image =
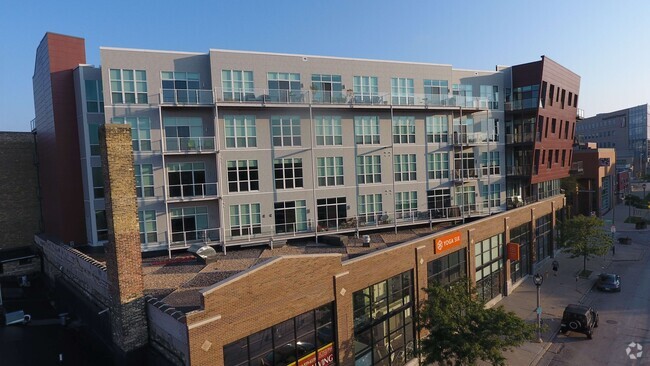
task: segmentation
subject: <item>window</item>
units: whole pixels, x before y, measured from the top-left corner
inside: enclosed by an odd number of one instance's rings
[[[275,226],[276,233],[288,233],[304,231],[308,229],[306,201],[304,200],[295,201],[277,202],[274,204]]]
[[[312,74],[312,81],[313,95],[312,97],[314,102],[323,103],[340,103],[346,101],[345,97],[342,92],[343,91],[343,87],[340,75],[316,74]]]
[[[357,184],[380,183],[381,181],[381,155],[369,155],[367,156],[357,156]]]
[[[112,98],[113,104],[148,104],[147,91],[146,71],[142,70],[120,69],[110,69],[110,78]]]
[[[229,192],[240,192],[259,191],[259,181],[258,160],[231,160],[227,162],[228,186]]]
[[[316,116],[315,118],[316,132],[316,144],[319,146],[323,146],[342,145],[342,135],[341,118],[338,116]]]
[[[99,125],[95,124],[89,124],[88,127],[88,133],[89,145],[91,156],[99,156],[100,154],[99,137]]]
[[[391,88],[392,104],[405,105],[413,105],[415,100],[414,95],[414,79],[410,78],[391,78]]]
[[[429,179],[449,179],[449,154],[445,152],[443,153],[431,153],[427,155],[427,171]]]
[[[378,117],[374,116],[354,116],[355,126],[355,143],[358,144],[368,145],[371,144],[380,144],[380,139],[379,122]]]
[[[380,219],[383,214],[382,201],[382,194],[370,194],[368,195],[358,195],[358,215],[361,223],[373,223]]]
[[[480,93],[481,107],[486,107],[489,109],[499,109],[498,103],[499,104],[498,86],[488,85],[480,85]]]
[[[432,143],[444,143],[448,142],[448,125],[447,116],[427,116],[426,119],[426,130],[427,142]]]
[[[490,300],[497,296],[501,293],[501,273],[503,265],[503,255],[502,251],[503,243],[503,235],[500,234],[479,242],[475,243],[476,284],[477,295],[481,300],[485,302]]]
[[[368,103],[377,104],[379,101],[378,78],[373,76],[353,76],[353,85],[354,99],[355,103]]]
[[[230,116],[224,116],[225,126],[225,130],[226,148],[247,148],[256,147],[256,125],[255,116]]]
[[[167,163],[167,170],[169,190],[169,197],[175,197],[182,198],[187,197],[202,196],[208,193],[216,194],[216,192],[206,192],[205,167],[203,162],[195,162],[193,163]]]
[[[301,91],[302,85],[300,81],[300,73],[269,72],[267,74],[269,94],[269,100],[273,102],[280,102],[284,103],[289,102],[305,102]]]
[[[476,188],[473,186],[465,186],[463,187],[458,187],[456,190],[456,204],[462,206],[462,209],[464,212],[473,211],[476,209]]]
[[[212,100],[206,100],[209,93],[204,94],[198,91],[200,88],[200,74],[193,72],[183,72],[161,71],[162,93],[163,102],[169,103],[190,104],[196,104],[204,102],[212,102]]]
[[[355,365],[404,365],[414,357],[414,338],[415,330],[413,318],[414,309],[413,298],[413,277],[411,272],[407,271],[353,293],[353,310]]]
[[[139,226],[140,236],[140,240],[142,244],[151,243],[157,242],[157,235],[156,214],[156,210],[146,210],[144,211],[138,211]]]
[[[86,108],[87,113],[104,113],[104,100],[103,95],[102,84],[101,80],[85,80],[85,86]]]
[[[344,184],[343,169],[343,157],[319,157],[317,160],[317,168],[318,186],[322,187],[325,186],[338,186]]]
[[[108,241],[108,226],[107,221],[106,214],[105,210],[95,210],[96,227],[97,241]]]
[[[254,90],[253,71],[233,70],[222,70],[222,85],[224,101],[240,101],[254,99],[255,97]]]
[[[115,117],[111,119],[113,123],[129,124],[131,127],[132,143],[134,151],[152,151],[151,138],[151,125],[148,117]]]
[[[318,228],[319,231],[327,228],[335,228],[347,218],[347,210],[346,197],[335,197],[331,198],[317,199],[317,206]]]
[[[154,180],[153,169],[152,164],[142,164],[140,165],[134,165],[134,169],[136,186],[136,193],[137,197],[141,198],[146,197],[154,197]]]
[[[412,213],[416,213],[418,205],[417,198],[417,191],[411,191],[409,192],[396,192],[396,198],[395,202],[396,208],[396,218],[410,218]]]
[[[476,178],[478,175],[477,171],[475,167],[475,162],[474,155],[473,151],[454,151],[454,179],[461,180],[467,178]]]
[[[174,208],[170,209],[172,242],[189,242],[203,239],[208,228],[208,212],[207,207],[185,207],[183,208]]]
[[[205,149],[214,150],[214,137],[204,137],[203,126],[203,120],[199,117],[165,117],[163,122],[165,133],[165,147],[167,151],[182,151],[203,150]]]
[[[442,218],[448,216],[448,208],[451,207],[451,194],[449,188],[441,188],[437,189],[434,189],[427,191],[427,207],[430,212],[431,218]]]
[[[230,226],[231,236],[235,237],[261,233],[261,222],[260,203],[254,203],[250,204],[230,205]]]
[[[448,84],[448,80],[430,80],[424,79],[424,91],[426,100],[426,104],[436,106],[442,106],[447,105],[448,93],[449,93]]]
[[[413,181],[417,180],[417,176],[416,172],[417,168],[416,163],[416,154],[399,154],[394,156],[394,178],[396,182],[405,181]]]
[[[404,144],[415,143],[415,117],[393,117],[393,142],[397,144]]]
[[[94,199],[99,199],[104,198],[104,181],[103,176],[102,167],[92,167],[93,192]]]
[[[282,146],[301,146],[301,122],[299,116],[273,116],[271,119],[273,142],[273,146],[279,147]]]
[[[439,283],[444,285],[453,283],[462,278],[466,277],[467,273],[466,264],[466,250],[464,248],[453,253],[427,263],[427,275],[428,283]]]
[[[500,207],[501,205],[500,195],[501,185],[497,183],[498,184],[483,185],[481,186],[482,206],[483,208],[496,207]]]
[[[274,159],[274,169],[275,189],[284,189],[303,188],[303,173],[302,158],[285,158],[283,159]]]
[[[458,84],[453,84],[453,88],[452,92],[454,96],[455,100],[455,105],[460,106],[464,106],[469,107],[473,106],[473,90],[472,85]]]
[[[481,152],[481,167],[482,175],[500,175],[500,155],[499,151],[491,151],[489,152]]]

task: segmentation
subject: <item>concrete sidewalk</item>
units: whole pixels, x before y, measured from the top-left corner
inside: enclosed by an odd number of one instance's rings
[[[544,281],[541,287],[541,301],[543,326],[542,343],[528,342],[514,350],[505,353],[507,365],[536,365],[545,354],[559,330],[561,317],[565,306],[571,303],[582,303],[594,284],[596,277],[601,271],[605,271],[613,261],[623,261],[638,260],[645,252],[645,248],[633,241],[631,245],[623,245],[616,243],[616,253],[608,252],[605,256],[592,258],[587,263],[587,269],[592,271],[589,278],[578,278],[577,274],[583,269],[583,258],[571,258],[565,252],[558,252],[554,258],[545,260],[536,272],[544,275]],[[530,275],[509,295],[503,298],[496,306],[502,305],[505,309],[514,312],[523,319],[532,323],[536,323],[536,288]],[[616,208],[615,222],[616,230],[616,237],[622,237],[631,231],[637,233],[648,230],[635,230],[634,224],[623,223],[627,216],[628,207],[620,203]],[[609,232],[612,222],[613,211],[611,210],[602,218],[611,221],[605,223],[604,229]],[[556,274],[552,269],[552,260],[557,260],[560,268]]]

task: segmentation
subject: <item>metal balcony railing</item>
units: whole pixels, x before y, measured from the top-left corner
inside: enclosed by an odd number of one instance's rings
[[[216,198],[218,195],[218,183],[202,183],[188,184],[168,185],[168,200],[172,201],[177,200],[206,199]]]
[[[213,152],[216,150],[215,145],[215,136],[210,136],[208,137],[166,137],[164,149],[165,152]]]
[[[214,105],[214,96],[212,90],[186,89],[161,89],[161,98],[160,103],[164,105]]]

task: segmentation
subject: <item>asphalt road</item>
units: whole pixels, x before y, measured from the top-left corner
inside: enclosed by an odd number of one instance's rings
[[[646,232],[629,233],[637,245],[633,247],[639,254],[626,260],[613,260],[604,271],[616,273],[621,276],[621,293],[604,293],[594,289],[586,296],[583,303],[591,306],[599,312],[599,327],[595,329],[593,339],[589,340],[583,335],[570,332],[566,335],[558,334],[539,365],[650,365],[650,233]],[[629,346],[632,356],[641,355],[634,360],[629,356],[627,350]],[[630,347],[633,342],[642,346],[641,350],[634,346]]]

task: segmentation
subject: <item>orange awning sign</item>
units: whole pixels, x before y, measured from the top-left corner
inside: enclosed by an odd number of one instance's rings
[[[461,232],[454,232],[436,239],[435,240],[434,252],[437,254],[452,249],[461,245]]]
[[[512,261],[516,261],[520,260],[520,247],[518,243],[512,243],[512,242],[507,244],[507,258]]]

